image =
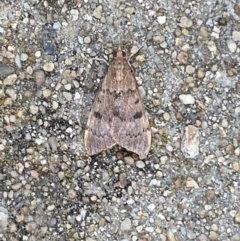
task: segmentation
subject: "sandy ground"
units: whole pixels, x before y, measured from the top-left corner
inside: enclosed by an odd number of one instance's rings
[[[4,241],[72,241],[76,240],[97,241],[151,241],[174,241],[203,240],[240,241],[240,76],[240,2],[232,0],[219,1],[199,0],[188,1],[182,0],[158,0],[119,1],[113,0],[57,1],[23,0],[19,1],[2,0],[0,6],[0,239]],[[144,103],[148,112],[152,135],[151,151],[144,160],[118,146],[90,158],[83,147],[84,128],[97,90],[107,70],[107,63],[111,62],[118,45],[122,46],[135,74]]]

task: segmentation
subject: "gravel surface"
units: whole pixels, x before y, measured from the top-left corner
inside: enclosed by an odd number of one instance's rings
[[[240,2],[232,0],[164,0],[160,1],[146,0],[127,1],[87,0],[24,0],[20,1],[2,0],[0,4],[0,191],[0,240],[7,241],[63,241],[67,240],[106,241],[173,241],[203,240],[240,241],[240,46]],[[119,43],[128,57],[135,53],[130,61],[148,112],[152,131],[152,147],[147,159],[141,160],[137,156],[117,146],[92,158],[86,155],[83,145],[83,133],[89,112],[98,87],[107,69],[106,61],[110,62]]]

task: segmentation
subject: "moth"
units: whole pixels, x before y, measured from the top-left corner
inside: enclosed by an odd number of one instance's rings
[[[98,91],[95,99],[86,125],[84,137],[84,144],[87,152],[90,156],[95,155],[103,151],[112,147],[117,144],[126,149],[137,154],[142,158],[146,157],[149,152],[151,144],[151,133],[148,118],[140,95],[135,77],[125,57],[121,47],[119,47],[114,59],[110,64],[107,72]]]

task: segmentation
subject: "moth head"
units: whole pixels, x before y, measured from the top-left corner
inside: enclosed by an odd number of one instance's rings
[[[115,56],[117,57],[115,58],[125,58],[126,54],[125,53],[122,49],[120,45],[119,45],[118,49]]]

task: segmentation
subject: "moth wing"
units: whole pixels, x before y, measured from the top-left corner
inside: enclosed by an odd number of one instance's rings
[[[84,140],[85,147],[89,155],[95,155],[106,149],[113,147],[116,143],[112,136],[111,130],[112,110],[113,98],[104,87],[105,85],[104,83],[108,77],[110,76],[106,75],[103,81],[102,86],[99,90],[96,97],[91,111],[88,119],[85,131]]]
[[[112,123],[112,135],[116,142],[121,146],[132,152],[136,153],[142,157],[146,157],[150,149],[151,141],[151,135],[149,123],[145,109],[143,105],[142,100],[140,96],[135,78],[129,67],[129,70],[125,77],[128,83],[129,88],[126,92],[122,92],[122,95],[116,98],[114,104],[114,115]]]

